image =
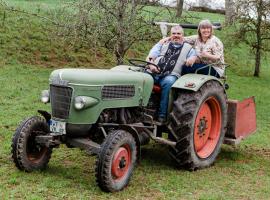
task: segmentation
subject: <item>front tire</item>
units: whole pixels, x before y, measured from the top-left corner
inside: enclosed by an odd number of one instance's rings
[[[170,115],[170,121],[169,128],[171,131],[171,139],[177,142],[176,147],[170,149],[170,155],[176,162],[178,166],[183,167],[189,170],[194,170],[207,167],[213,164],[220,151],[224,138],[227,121],[227,112],[226,95],[222,86],[216,81],[208,81],[197,92],[187,91],[181,91],[178,97],[174,102],[174,107]]]
[[[25,171],[30,172],[34,170],[44,169],[47,165],[51,157],[52,149],[44,146],[40,146],[40,145],[36,143],[35,138],[38,135],[45,135],[49,133],[49,127],[44,118],[38,116],[34,116],[27,119],[20,124],[13,136],[12,143],[11,148],[12,146],[12,157],[15,164],[18,169]]]
[[[115,130],[107,137],[102,145],[102,149],[100,153],[97,157],[96,168],[96,180],[99,186],[103,191],[110,192],[114,192],[122,190],[128,184],[135,166],[136,160],[137,149],[135,140],[131,134],[123,130]]]

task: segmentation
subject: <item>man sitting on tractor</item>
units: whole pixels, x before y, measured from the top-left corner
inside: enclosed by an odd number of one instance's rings
[[[152,73],[154,79],[154,83],[161,85],[161,96],[160,105],[158,113],[158,121],[162,124],[166,122],[167,111],[168,105],[170,88],[174,83],[180,76],[182,69],[183,65],[192,66],[197,58],[195,51],[190,44],[183,43],[184,32],[181,26],[173,26],[171,29],[171,34],[170,39],[166,42],[160,42],[153,46],[146,60],[156,64],[159,68],[153,65],[150,65],[149,68]]]

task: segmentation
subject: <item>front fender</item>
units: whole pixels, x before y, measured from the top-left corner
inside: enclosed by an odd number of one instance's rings
[[[218,81],[222,86],[224,84],[217,78],[213,76],[208,75],[196,74],[187,74],[182,76],[173,84],[172,88],[177,88],[182,89],[195,91],[195,92],[199,90],[201,86],[205,83],[210,80],[214,80]]]

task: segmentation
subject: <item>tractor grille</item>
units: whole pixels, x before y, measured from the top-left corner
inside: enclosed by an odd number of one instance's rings
[[[72,88],[60,86],[52,85],[50,85],[50,97],[52,109],[52,116],[56,118],[63,119],[68,119],[69,115],[70,106],[71,102],[72,92]]]
[[[119,99],[130,98],[134,96],[135,94],[135,86],[133,85],[115,85],[111,86],[104,86],[102,89],[102,99]]]

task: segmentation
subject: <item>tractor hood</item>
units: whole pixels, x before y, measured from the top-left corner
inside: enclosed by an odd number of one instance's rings
[[[145,83],[145,81],[150,83],[153,84],[153,81],[151,76],[145,73],[129,71],[108,70],[104,69],[60,69],[52,72],[50,76],[50,83],[54,83],[62,85],[65,83],[65,85],[78,85],[76,84],[85,85],[111,85],[118,84],[116,85],[127,84],[141,84]]]
[[[75,124],[91,124],[96,122],[101,112],[106,109],[113,108],[134,107],[147,105],[153,88],[153,78],[148,73],[136,72],[132,70],[121,70],[117,68],[113,70],[99,69],[62,69],[56,70],[51,73],[49,81],[50,83],[50,91],[52,110],[54,109],[53,113],[57,114],[56,110],[60,107],[59,113],[62,114],[64,109],[68,109],[68,116],[64,116],[68,123]],[[87,104],[84,109],[81,110],[75,107],[75,101],[78,97],[83,98]],[[65,101],[63,105],[72,105],[67,108],[62,108],[60,102]],[[61,116],[59,117],[54,115],[52,116],[60,119],[64,118]],[[66,103],[68,100],[70,104]]]

